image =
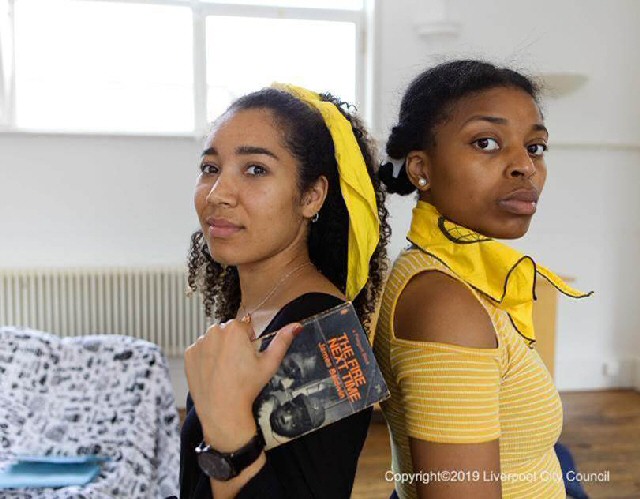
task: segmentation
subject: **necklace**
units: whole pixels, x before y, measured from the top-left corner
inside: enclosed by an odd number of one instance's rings
[[[312,264],[311,260],[297,266],[282,277],[270,291],[266,295],[259,304],[250,311],[247,308],[242,302],[240,305],[240,309],[244,309],[245,313],[242,319],[245,322],[250,322],[252,314],[259,310],[274,294],[287,279],[305,267]]]

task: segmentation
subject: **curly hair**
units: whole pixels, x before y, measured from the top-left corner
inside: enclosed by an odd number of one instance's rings
[[[276,123],[284,132],[286,146],[298,163],[298,189],[302,193],[311,187],[320,176],[325,176],[328,182],[328,192],[316,223],[310,224],[307,241],[310,258],[317,269],[341,291],[345,293],[347,273],[349,218],[346,206],[341,194],[338,170],[332,137],[319,111],[286,92],[271,88],[267,88],[244,96],[235,101],[223,115],[247,109],[268,109],[273,115]],[[332,103],[350,123],[363,157],[374,188],[380,224],[380,238],[369,263],[369,280],[353,301],[353,305],[362,324],[368,328],[382,286],[387,264],[386,246],[391,232],[387,221],[388,212],[385,206],[385,194],[377,177],[377,157],[373,143],[361,122],[351,111],[351,106],[327,93],[319,95],[323,101]],[[241,300],[238,271],[234,266],[225,266],[213,260],[209,252],[202,230],[198,230],[192,234],[188,258],[188,283],[190,290],[201,292],[206,315],[220,321],[226,321],[236,316]]]
[[[436,126],[445,120],[452,106],[459,100],[474,93],[499,87],[507,87],[519,89],[530,95],[537,102],[539,89],[535,82],[518,72],[508,68],[499,67],[487,62],[476,60],[456,60],[437,65],[424,71],[413,80],[402,98],[398,122],[392,129],[386,145],[386,151],[389,158],[400,159],[405,158],[410,151],[427,150],[436,145],[435,132]],[[401,168],[398,177],[393,177],[393,164],[389,162],[380,167],[379,175],[388,192],[406,196],[417,189],[410,181],[405,168]]]

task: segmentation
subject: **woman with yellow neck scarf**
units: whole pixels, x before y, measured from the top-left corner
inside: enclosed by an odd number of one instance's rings
[[[585,296],[562,282],[555,274],[495,239],[520,239],[527,232],[548,174],[544,156],[549,138],[538,103],[536,84],[517,72],[478,61],[453,61],[427,70],[414,80],[403,97],[398,124],[393,129],[386,147],[390,159],[379,172],[390,193],[409,194],[417,189],[418,197],[407,238],[411,246],[397,258],[384,291],[374,343],[375,352],[392,394],[381,406],[391,429],[393,472],[416,473],[413,480],[396,481],[395,488],[399,498],[565,498],[562,473],[553,447],[562,429],[562,404],[548,372],[535,349],[532,313],[535,278],[545,278],[567,296]]]

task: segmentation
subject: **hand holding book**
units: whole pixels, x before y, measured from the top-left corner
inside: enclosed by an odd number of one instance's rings
[[[301,324],[289,324],[277,332],[255,339],[251,323],[235,320],[212,326],[185,354],[185,367],[192,397],[202,424],[206,442],[221,451],[231,451],[241,446],[256,433],[256,420],[263,433],[268,449],[360,411],[388,397],[388,390],[377,365],[366,335],[350,302],[304,320]]]
[[[256,433],[256,425],[252,412],[253,402],[278,369],[284,356],[296,333],[300,329],[298,324],[290,324],[281,329],[275,336],[270,348],[263,352],[257,351],[251,340],[255,337],[251,324],[237,320],[232,320],[225,323],[211,326],[185,353],[185,368],[191,395],[202,426],[206,442],[219,451],[231,451],[240,447]]]

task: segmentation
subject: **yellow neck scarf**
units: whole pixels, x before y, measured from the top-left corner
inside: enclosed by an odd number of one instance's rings
[[[536,275],[540,275],[546,279],[561,292],[569,297],[580,298],[588,296],[593,293],[583,293],[569,286],[558,276],[546,268],[536,264],[533,259],[501,243],[447,220],[429,203],[419,201],[413,211],[413,217],[407,239],[426,253],[439,260],[465,282],[492,300],[497,307],[507,312],[515,328],[527,341],[530,346],[535,342],[535,337],[532,319],[532,311],[535,294]]]
[[[377,204],[374,189],[362,154],[349,122],[336,107],[333,103],[322,101],[317,93],[293,85],[274,83],[272,87],[291,94],[320,112],[333,140],[340,181],[341,191],[349,216],[348,265],[346,288],[345,293],[347,300],[353,300],[364,287],[368,279],[370,259],[379,241],[379,221]]]

